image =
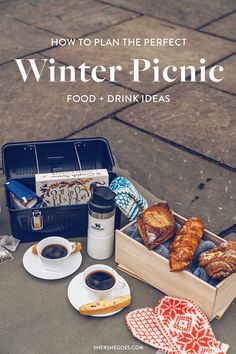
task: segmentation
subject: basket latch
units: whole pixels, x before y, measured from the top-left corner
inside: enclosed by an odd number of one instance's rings
[[[43,217],[42,219],[41,211],[37,210],[34,210],[32,213],[31,222],[31,226],[34,231],[37,231],[42,229],[43,227]]]

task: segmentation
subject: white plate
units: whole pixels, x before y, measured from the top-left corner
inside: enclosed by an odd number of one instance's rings
[[[96,301],[96,299],[89,296],[83,284],[83,272],[73,278],[69,284],[67,293],[69,301],[74,308],[79,311],[79,307],[83,305],[91,302]],[[122,296],[126,295],[130,295],[130,289],[128,284],[125,280],[124,278],[119,275],[119,280],[121,280],[125,283],[125,287],[121,289],[117,289],[113,290],[112,295],[112,297]],[[120,309],[113,312],[107,313],[105,314],[93,315],[93,317],[105,317],[113,315],[121,311],[123,309]]]
[[[38,278],[48,280],[54,280],[63,278],[68,276],[75,272],[80,266],[82,262],[82,256],[80,252],[76,253],[70,255],[63,265],[63,268],[59,271],[54,271],[46,270],[38,256],[33,254],[32,251],[32,245],[25,253],[23,257],[23,264],[26,270],[32,275]]]

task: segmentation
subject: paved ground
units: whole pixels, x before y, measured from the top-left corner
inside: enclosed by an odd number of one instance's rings
[[[175,211],[185,216],[199,215],[209,229],[229,239],[236,239],[236,125],[235,108],[236,84],[235,77],[236,53],[236,0],[128,0],[0,0],[0,110],[1,116],[0,145],[12,141],[37,140],[100,135],[108,138],[121,167],[130,171],[131,176],[157,196],[168,201]],[[98,65],[98,60],[105,65],[120,63],[125,67],[118,77],[119,84],[113,84],[107,81],[97,84],[91,81],[84,83],[49,83],[46,74],[38,84],[31,78],[26,84],[22,81],[14,58],[55,58],[58,62],[76,66],[85,61],[90,65]],[[166,65],[198,65],[201,57],[206,58],[208,70],[215,64],[223,65],[225,70],[224,79],[221,83],[180,83],[168,85],[164,82],[150,83],[152,79],[150,72],[144,75],[142,84],[131,83],[128,75],[131,68],[127,64],[131,57],[160,58],[160,68]],[[51,47],[51,38],[78,37],[129,38],[158,37],[187,37],[187,47],[158,48],[152,47],[143,48],[61,47]],[[91,104],[65,103],[67,94],[94,94],[98,96],[111,94],[170,94],[171,103],[112,103],[98,102]],[[230,315],[233,324],[234,311]]]
[[[236,240],[236,116],[236,77],[235,73],[236,57],[236,0],[128,0],[0,0],[0,146],[7,142],[93,136],[106,136],[121,167],[129,171],[131,176],[159,198],[167,200],[176,212],[187,217],[194,215],[201,217],[206,227],[228,239]],[[84,83],[49,83],[45,72],[38,84],[31,75],[27,83],[23,82],[14,58],[56,59],[58,63],[77,66],[85,61],[90,65],[121,63],[125,69],[118,76],[119,85],[107,81],[97,84],[91,81]],[[204,84],[187,82],[167,85],[166,82],[152,83],[151,71],[142,76],[143,82],[139,84],[130,82],[129,75],[131,69],[128,63],[132,57],[152,59],[158,56],[161,69],[166,65],[198,65],[201,57],[207,58],[207,74],[212,66],[218,64],[224,66],[224,80],[216,84],[210,82]],[[106,48],[102,47],[51,47],[51,38],[106,38],[187,37],[187,47]],[[107,103],[103,101],[92,103],[66,103],[66,94],[93,94],[100,98],[111,93],[119,95],[146,94],[171,95],[171,103]],[[224,339],[231,345],[230,353],[235,354],[233,331],[235,324],[235,301],[220,323],[213,321],[213,327],[217,337]],[[119,340],[123,344],[127,331],[120,327]],[[94,338],[107,332],[103,327],[97,327]],[[157,290],[150,287],[148,296],[151,300],[156,296]],[[22,332],[23,325],[19,326],[20,339],[29,334]],[[6,214],[2,213],[0,225],[6,224]],[[13,331],[11,345],[17,344]],[[20,305],[15,303],[16,313]],[[146,287],[143,283],[139,283],[141,288]],[[33,338],[33,345],[39,339]],[[130,284],[136,284],[134,278]],[[68,346],[65,340],[62,345]],[[87,74],[90,79],[90,69]],[[23,306],[26,300],[22,298]]]
[[[230,238],[235,238],[236,226],[235,206],[236,168],[236,125],[235,112],[236,78],[235,74],[236,52],[236,34],[235,30],[236,4],[235,0],[184,0],[180,1],[170,0],[163,1],[155,0],[73,0],[69,1],[63,0],[0,0],[0,85],[1,95],[0,106],[1,118],[0,145],[12,141],[52,139],[75,136],[79,137],[97,135],[107,136],[122,168],[127,169],[136,180],[161,198],[168,200],[174,209],[185,216],[199,215],[208,228]],[[41,59],[53,57],[60,62],[77,66],[85,61],[90,65],[97,65],[99,57],[105,66],[119,62],[125,69],[118,77],[119,85],[107,82],[99,83],[49,83],[46,74],[38,84],[31,78],[26,84],[22,81],[14,59],[20,57]],[[144,75],[142,84],[130,83],[128,78],[130,57],[143,57],[151,59],[157,56],[160,60],[160,68],[169,64],[185,65],[190,64],[198,66],[200,57],[206,58],[208,69],[217,63],[225,67],[224,79],[220,84],[181,83],[168,85],[164,82],[152,83],[151,71]],[[187,37],[187,47],[140,48],[66,47],[51,47],[51,38],[80,37],[122,38],[157,37]],[[170,94],[171,103],[112,103],[98,102],[91,104],[66,103],[66,93],[104,95],[111,94]]]

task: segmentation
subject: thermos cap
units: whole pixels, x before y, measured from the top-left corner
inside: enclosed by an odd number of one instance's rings
[[[93,211],[97,213],[108,213],[114,210],[116,206],[115,200],[116,194],[107,187],[105,186],[99,186],[94,188],[91,198],[89,202],[89,208]]]

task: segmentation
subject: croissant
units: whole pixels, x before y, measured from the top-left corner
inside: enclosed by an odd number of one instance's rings
[[[192,218],[183,223],[180,229],[177,233],[173,242],[170,247],[169,254],[169,261],[170,271],[174,272],[175,271],[181,271],[185,269],[190,263],[199,244],[203,234],[204,230],[204,226],[199,218]]]
[[[212,249],[207,251],[200,254],[199,261],[199,265],[204,267],[207,274],[211,277],[215,279],[224,278],[230,275],[236,271],[236,242],[232,241],[227,242],[223,242],[218,246]]]
[[[140,213],[137,219],[137,226],[140,234],[144,242],[144,245],[150,249],[156,248],[159,244],[163,243],[171,237],[175,233],[176,229],[176,222],[174,217],[170,208],[166,202],[161,202],[146,209]]]

